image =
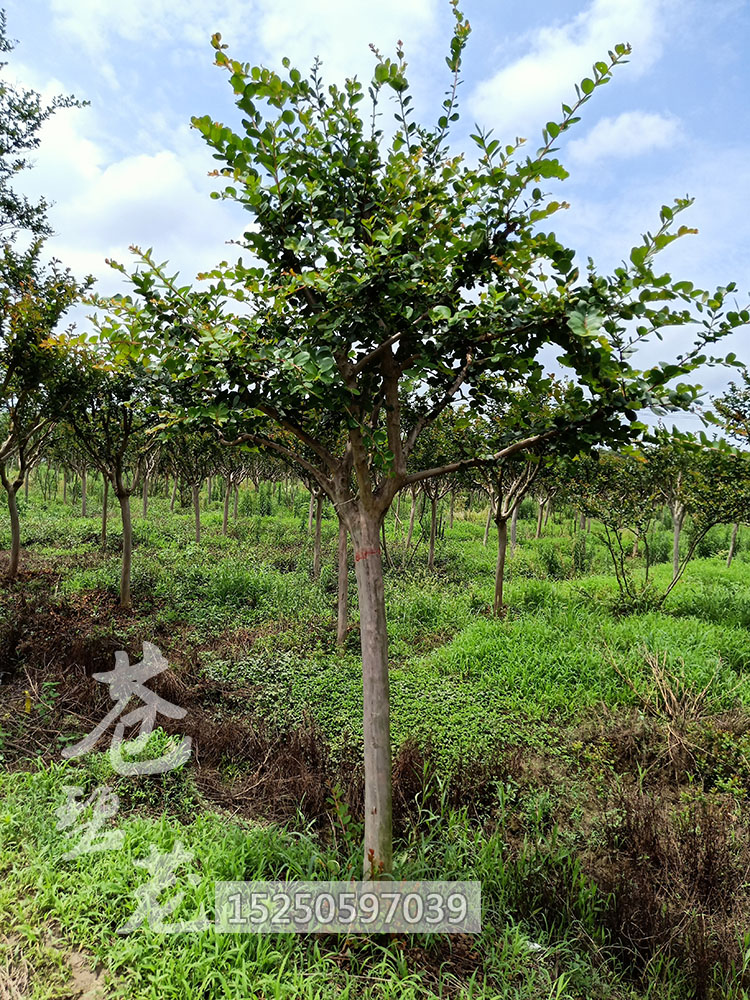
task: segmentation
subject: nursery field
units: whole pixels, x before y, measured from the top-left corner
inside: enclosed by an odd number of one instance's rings
[[[345,646],[336,645],[336,518],[327,506],[322,521],[322,570],[314,580],[307,490],[292,481],[241,487],[236,515],[222,534],[223,498],[202,493],[202,540],[195,544],[193,508],[155,490],[145,515],[133,516],[132,611],[118,608],[121,532],[112,512],[105,552],[100,547],[101,479],[91,477],[86,518],[75,490],[46,497],[34,479],[28,498],[19,493],[24,543],[19,577],[0,592],[0,997],[257,998],[637,998],[744,997],[750,995],[750,560],[741,529],[731,567],[726,567],[732,525],[712,527],[664,604],[651,596],[671,580],[672,534],[669,514],[658,519],[649,542],[655,588],[636,606],[622,600],[596,520],[582,529],[576,511],[559,505],[537,539],[537,503],[527,498],[519,510],[517,547],[507,560],[504,616],[492,615],[496,542],[493,531],[483,545],[487,502],[458,493],[452,518],[443,500],[433,570],[427,569],[428,512],[417,511],[414,549],[406,554],[404,512],[387,520],[385,576],[393,733],[394,865],[400,879],[482,880],[482,935],[366,937],[218,934],[212,929],[165,935],[145,925],[120,933],[137,909],[150,852],[185,850],[172,892],[184,894],[173,915],[182,920],[211,913],[216,880],[360,878],[362,862],[362,682],[356,590],[352,571]],[[191,736],[190,760],[164,774],[122,776],[113,770],[104,740],[91,752],[66,760],[64,754],[111,711],[109,691],[91,675],[112,669],[118,649],[139,660],[144,642],[156,645],[170,663],[151,686],[185,715],[160,721],[142,754],[153,758]],[[119,810],[103,829],[120,831],[119,848],[66,857],[73,839],[60,820],[70,785],[90,792],[105,784],[119,796]],[[10,546],[9,524],[1,522],[0,550]],[[628,553],[636,575],[642,557]]]

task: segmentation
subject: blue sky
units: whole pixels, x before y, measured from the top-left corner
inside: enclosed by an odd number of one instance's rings
[[[326,78],[372,74],[371,42],[390,54],[397,39],[404,40],[417,107],[432,115],[448,82],[444,60],[452,22],[446,0],[147,0],[11,0],[7,7],[10,35],[20,40],[7,73],[48,95],[69,91],[91,102],[89,108],[62,112],[46,127],[42,147],[24,186],[53,200],[52,222],[58,232],[49,249],[78,273],[93,272],[103,293],[116,286],[104,258],[126,259],[129,244],[149,246],[189,277],[232,253],[224,241],[240,236],[245,221],[238,207],[210,200],[212,157],[189,123],[191,115],[208,113],[217,120],[237,121],[226,75],[214,67],[209,35],[219,30],[236,58],[278,66],[284,54],[303,70],[319,54]],[[559,190],[572,207],[555,221],[556,230],[584,259],[591,254],[602,270],[616,266],[645,229],[656,227],[659,207],[677,196],[692,195],[697,201],[684,221],[701,232],[677,243],[664,256],[664,267],[705,287],[735,279],[743,306],[750,290],[750,70],[746,55],[750,39],[750,0],[535,0],[462,0],[472,26],[461,97],[465,117],[455,139],[462,146],[475,120],[505,140],[521,134],[535,147],[543,124],[573,95],[573,85],[619,40],[633,44],[633,57],[587,105],[581,122],[561,144],[560,157],[572,175]],[[740,333],[728,347],[749,362],[748,334]],[[701,377],[708,389],[719,389],[728,376],[714,369]],[[666,357],[674,345],[666,343],[652,357]]]

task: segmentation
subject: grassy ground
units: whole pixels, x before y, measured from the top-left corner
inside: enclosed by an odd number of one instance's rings
[[[180,843],[193,854],[178,875],[186,919],[203,903],[209,913],[216,879],[356,877],[360,868],[361,692],[355,592],[350,593],[352,626],[344,652],[334,648],[336,523],[324,520],[324,570],[313,583],[305,493],[242,492],[239,518],[222,538],[220,500],[206,506],[201,546],[192,541],[192,513],[155,496],[145,520],[135,517],[134,611],[117,610],[119,525],[113,515],[107,553],[98,550],[98,483],[91,484],[89,518],[33,492],[22,513],[25,550],[22,580],[0,591],[0,927],[0,996],[249,997],[392,997],[635,998],[744,997],[750,995],[750,673],[750,562],[741,548],[730,571],[724,566],[729,529],[714,529],[664,608],[646,600],[637,613],[625,613],[597,531],[573,534],[573,515],[561,512],[536,541],[534,511],[526,505],[507,587],[508,613],[502,621],[490,617],[495,548],[482,546],[483,512],[460,510],[438,545],[436,571],[426,572],[424,543],[404,570],[401,526],[389,523],[388,612],[392,662],[392,708],[398,875],[405,878],[482,879],[484,931],[480,937],[371,939],[195,934],[116,933],[133,912],[146,874],[135,862]],[[153,737],[163,744],[183,732],[195,741],[191,764],[162,776],[120,778],[100,751],[64,764],[61,750],[93,728],[112,705],[91,673],[112,668],[116,648],[138,657],[144,640],[158,644],[171,666],[152,686],[188,712]],[[67,785],[92,790],[106,781],[120,796],[121,849],[63,859],[73,841],[55,826]],[[665,523],[651,544],[659,559],[669,558],[671,535]],[[668,582],[670,568],[662,561],[652,571],[657,586]],[[0,548],[8,546],[7,525],[1,524]]]

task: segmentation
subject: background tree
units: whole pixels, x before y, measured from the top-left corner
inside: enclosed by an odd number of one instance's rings
[[[64,313],[84,289],[56,260],[45,266],[41,259],[44,238],[52,232],[47,219],[47,203],[42,199],[34,203],[12,187],[16,176],[31,165],[26,154],[39,145],[41,125],[59,108],[80,105],[73,98],[58,97],[45,106],[37,92],[14,86],[2,79],[0,88],[0,480],[6,492],[11,527],[11,550],[7,574],[11,580],[17,576],[20,554],[20,524],[16,496],[30,469],[39,458],[45,440],[60,410],[56,379],[63,361],[62,347],[49,343]],[[5,12],[0,10],[0,53],[10,53],[15,46],[8,37]],[[12,462],[17,474],[10,471]],[[8,64],[2,61],[0,71]]]
[[[92,352],[78,352],[75,373],[68,383],[67,418],[92,465],[109,481],[120,507],[123,541],[119,598],[120,608],[129,609],[132,605],[130,588],[133,538],[130,499],[139,487],[151,461],[158,442],[155,431],[160,421],[158,392],[148,372],[131,365],[126,371],[104,363]]]

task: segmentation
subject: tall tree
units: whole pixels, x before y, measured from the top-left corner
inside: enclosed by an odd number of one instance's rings
[[[64,349],[53,337],[64,313],[84,289],[56,260],[45,266],[41,258],[44,238],[52,232],[46,215],[48,204],[42,199],[34,203],[12,186],[18,174],[30,166],[27,154],[39,145],[41,125],[59,108],[79,105],[73,98],[58,97],[46,106],[38,93],[0,80],[0,480],[6,493],[11,525],[11,549],[7,576],[12,579],[17,575],[20,555],[20,525],[16,495],[39,454],[61,408],[56,384],[64,359]],[[11,53],[15,44],[8,38],[5,12],[0,10],[0,53]],[[8,64],[0,61],[0,72]]]
[[[482,462],[458,456],[439,467],[408,467],[420,434],[461,397],[479,411],[484,404],[481,379],[490,372],[520,386],[544,376],[539,351],[553,344],[576,381],[578,419],[595,439],[625,440],[638,431],[636,410],[650,405],[688,407],[697,391],[673,380],[687,376],[704,358],[704,347],[747,320],[748,314],[723,315],[724,290],[709,294],[654,271],[654,255],[688,230],[673,223],[687,201],[662,209],[660,226],[611,277],[592,271],[581,281],[570,250],[544,229],[545,220],[562,206],[541,191],[541,180],[568,176],[554,155],[556,139],[576,121],[580,108],[630,51],[621,44],[581,83],[575,102],[544,129],[542,148],[529,155],[480,131],[473,136],[479,155],[467,158],[449,149],[449,133],[458,117],[457,93],[469,26],[454,0],[455,26],[448,57],[451,79],[437,124],[423,127],[414,117],[402,48],[393,60],[376,53],[375,75],[368,89],[356,80],[325,88],[316,67],[308,80],[286,60],[284,74],[231,59],[215,35],[216,62],[228,73],[242,121],[237,131],[205,115],[192,121],[214,151],[227,185],[222,194],[245,207],[253,220],[243,239],[252,259],[222,266],[210,273],[211,288],[195,292],[175,279],[146,252],[132,277],[137,298],[112,303],[112,325],[126,328],[125,343],[147,353],[194,393],[194,402],[231,438],[252,442],[302,467],[330,499],[352,536],[359,603],[364,702],[365,809],[364,870],[369,878],[392,869],[388,649],[380,527],[399,489]],[[633,348],[664,327],[693,323],[705,319],[694,344],[673,363],[638,370],[633,363]],[[498,459],[532,448],[571,427],[569,422],[535,433],[514,427],[494,457]],[[387,92],[395,99],[395,130],[387,133],[380,128],[381,102]],[[342,443],[333,451],[326,443],[341,430]]]

